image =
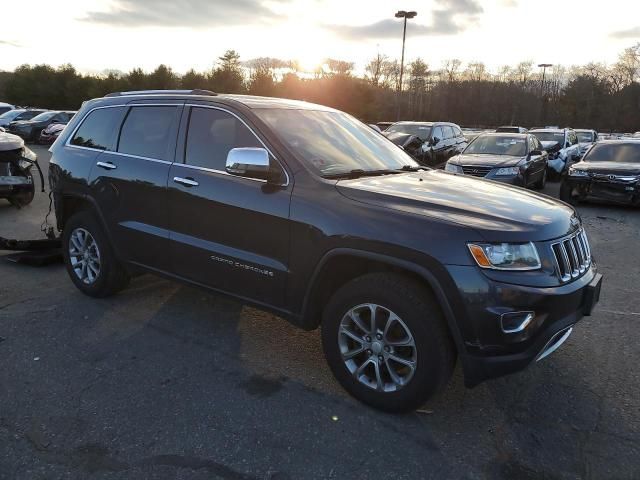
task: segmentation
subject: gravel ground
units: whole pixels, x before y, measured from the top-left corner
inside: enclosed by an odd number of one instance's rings
[[[417,413],[390,416],[365,407],[346,395],[333,379],[323,357],[318,332],[302,332],[281,319],[223,297],[147,275],[135,279],[128,290],[111,299],[95,300],[82,295],[70,282],[62,265],[35,268],[0,262],[0,479],[170,479],[428,478],[640,479],[640,348],[638,287],[640,279],[640,212],[629,208],[588,205],[580,207],[601,272],[605,275],[601,301],[593,315],[583,320],[563,347],[543,361],[518,374],[487,382],[469,391],[464,388],[459,367],[446,391]],[[0,236],[36,237],[48,205],[47,196],[39,192],[33,204],[19,211],[0,199]],[[47,151],[35,148],[46,168]],[[558,184],[550,184],[546,193],[557,194]]]

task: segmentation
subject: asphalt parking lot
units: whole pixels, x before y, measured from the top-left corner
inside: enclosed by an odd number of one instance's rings
[[[405,415],[387,415],[361,405],[341,390],[324,362],[318,332],[302,332],[281,319],[222,297],[147,275],[135,279],[127,290],[113,298],[98,300],[84,296],[72,285],[62,265],[35,268],[0,261],[0,479],[171,478],[181,479],[422,478],[640,479],[640,315],[640,211],[625,207],[582,205],[580,209],[601,272],[606,276],[600,303],[592,316],[584,319],[561,349],[524,372],[465,390],[459,367],[445,393],[418,412]],[[37,193],[35,202],[19,211],[0,199],[0,236],[31,237],[40,235],[40,225],[49,203],[45,194]],[[34,147],[46,170],[46,149]],[[548,185],[547,194],[557,194],[558,183]]]

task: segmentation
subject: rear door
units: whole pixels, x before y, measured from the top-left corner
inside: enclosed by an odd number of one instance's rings
[[[431,138],[431,162],[430,162],[432,166],[438,166],[442,164],[446,161],[446,153],[447,147],[442,126],[435,126],[432,131]]]
[[[115,151],[105,151],[95,162],[90,174],[89,183],[92,195],[97,201],[118,254],[126,261],[163,271],[168,269],[168,226],[167,181],[170,166],[174,158],[177,134],[183,103],[171,101],[129,105],[123,108],[123,119],[116,133]]]
[[[286,180],[283,186],[272,185],[260,180],[228,174],[225,169],[227,154],[233,148],[248,147],[261,148],[266,145],[250,126],[247,120],[226,107],[216,107],[208,105],[191,105],[185,113],[188,119],[185,130],[181,135],[179,151],[183,158],[172,165],[169,176],[170,233],[172,270],[179,276],[206,286],[264,303],[276,306],[283,305],[289,259],[289,205],[293,186]],[[271,154],[272,168],[283,168]],[[289,178],[282,169],[282,179]]]

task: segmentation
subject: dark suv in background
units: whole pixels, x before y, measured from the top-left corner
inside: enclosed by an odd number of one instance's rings
[[[120,93],[87,102],[51,148],[50,180],[66,265],[71,280],[85,294],[102,298],[125,288],[131,276],[146,271],[230,295],[277,314],[306,330],[321,327],[324,352],[335,377],[351,394],[370,405],[390,411],[413,410],[448,383],[457,358],[461,360],[467,386],[518,370],[552,353],[570,334],[574,326],[597,303],[601,281],[582,224],[572,206],[510,186],[422,167],[387,139],[347,114],[326,107],[290,100],[181,91],[158,93]]]
[[[49,126],[53,124],[65,124],[69,122],[76,112],[67,111],[45,111],[28,120],[12,121],[6,128],[7,132],[20,136],[26,141],[31,142],[35,142],[39,137],[42,131]]]
[[[401,145],[406,149],[406,145],[416,145],[409,153],[421,164],[434,167],[443,167],[449,158],[462,152],[467,145],[467,141],[458,125],[447,122],[416,122],[403,121],[394,123],[382,133],[395,143]],[[410,143],[412,137],[418,141]]]

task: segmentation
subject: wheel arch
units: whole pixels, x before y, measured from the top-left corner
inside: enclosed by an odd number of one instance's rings
[[[439,304],[445,317],[448,329],[459,353],[464,351],[464,343],[452,307],[442,286],[436,275],[429,269],[419,264],[395,257],[373,252],[347,248],[337,248],[326,253],[316,267],[307,288],[303,304],[301,319],[302,327],[308,330],[316,329],[320,324],[323,306],[331,295],[348,281],[361,275],[375,271],[390,271],[404,274],[418,281],[431,290]],[[336,277],[330,281],[329,274]]]

